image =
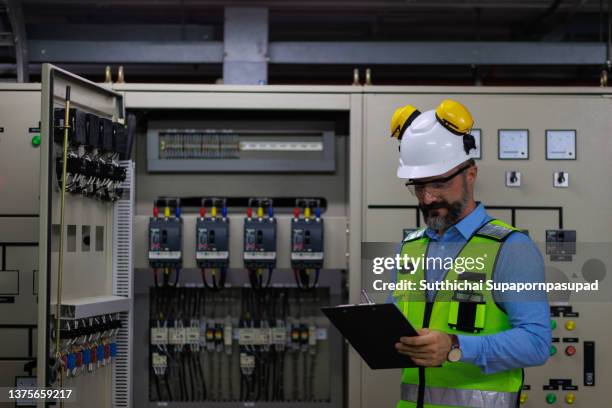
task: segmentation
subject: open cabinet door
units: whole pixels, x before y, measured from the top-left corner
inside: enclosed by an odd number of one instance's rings
[[[131,278],[132,264],[131,233],[133,193],[133,166],[122,154],[127,148],[123,95],[45,63],[42,68],[39,258],[38,352],[37,375],[38,387],[73,388],[79,407],[126,407],[130,405],[129,369],[131,318]]]

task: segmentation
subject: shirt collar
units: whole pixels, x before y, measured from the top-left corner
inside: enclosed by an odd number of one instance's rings
[[[454,229],[460,233],[466,240],[470,238],[477,229],[486,221],[487,217],[486,211],[483,204],[477,201],[477,206],[470,213],[457,223],[451,227],[445,232],[447,233]],[[438,232],[428,227],[426,230],[426,234],[432,239],[439,239]]]

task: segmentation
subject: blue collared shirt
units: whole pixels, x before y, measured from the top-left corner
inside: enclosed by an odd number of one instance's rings
[[[508,315],[512,329],[492,335],[476,336],[458,335],[462,356],[461,361],[474,364],[480,367],[483,373],[488,374],[506,370],[544,364],[548,358],[551,341],[550,314],[546,294],[540,293],[519,297],[494,292],[493,295],[496,302]],[[526,234],[514,233],[509,236],[500,249],[494,273],[494,282],[545,282],[543,258],[534,242]],[[425,232],[430,241],[427,257],[455,258],[463,246],[476,230],[492,219],[486,212],[483,204],[478,204],[474,210],[455,225],[446,230],[442,236],[428,227]],[[426,271],[426,278],[428,282],[444,280],[446,270],[433,268]],[[435,293],[428,293],[428,299],[432,299]]]

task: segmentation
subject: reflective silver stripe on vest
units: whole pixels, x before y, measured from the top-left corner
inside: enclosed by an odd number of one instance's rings
[[[446,388],[425,387],[424,402],[425,404],[480,408],[511,408],[516,407],[517,403],[518,393],[474,390]],[[410,402],[417,402],[418,398],[418,385],[401,383],[401,399]]]
[[[498,239],[502,240],[508,235],[514,231],[507,227],[490,223],[487,223],[476,232],[478,234],[482,234],[494,237]]]

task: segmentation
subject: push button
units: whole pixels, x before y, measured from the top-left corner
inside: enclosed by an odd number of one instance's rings
[[[556,394],[550,393],[546,395],[546,402],[549,404],[554,404],[557,400]]]
[[[549,350],[549,354],[550,356],[554,356],[557,352],[557,350],[556,346],[552,345],[554,346],[551,346]]]
[[[575,355],[576,351],[576,349],[575,347],[570,345],[566,347],[565,352],[567,356],[571,356]]]
[[[575,400],[575,394],[573,393],[567,393],[565,397],[565,402],[568,404],[573,404]]]
[[[527,394],[525,393],[521,393],[519,400],[521,404],[523,404],[527,402],[528,398]]]
[[[571,331],[573,331],[576,327],[576,323],[572,320],[568,320],[565,324],[565,326],[566,330]]]
[[[551,330],[555,330],[557,328],[557,324],[556,320],[551,319],[550,322],[550,326]]]

